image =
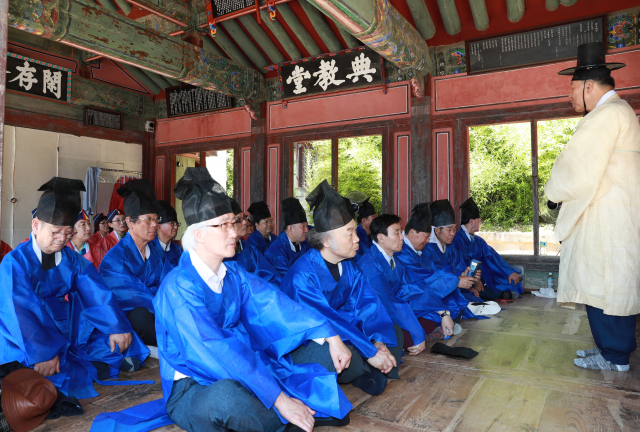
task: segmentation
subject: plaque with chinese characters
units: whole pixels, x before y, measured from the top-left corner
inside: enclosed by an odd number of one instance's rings
[[[212,12],[214,18],[218,18],[228,14],[236,12],[244,9],[251,8],[255,9],[255,0],[211,0]]]
[[[279,77],[282,88],[283,99],[324,93],[339,90],[346,90],[361,87],[383,85],[382,62],[380,55],[368,48],[362,49],[346,50],[334,54],[314,57],[285,63],[279,65]]]
[[[592,42],[604,42],[604,16],[591,19],[525,32],[467,42],[467,70],[469,74],[523,66],[527,65],[571,59],[577,57],[577,47],[582,44]]]
[[[8,53],[7,58],[6,85],[7,90],[15,91],[66,102],[70,102],[71,96],[71,70],[67,68],[62,67],[46,62],[11,53]]]
[[[123,130],[123,114],[114,112],[108,111],[87,107],[85,107],[84,114],[84,124],[86,125],[117,130]]]
[[[167,113],[168,117],[172,117],[208,111],[230,108],[232,107],[231,99],[229,96],[203,88],[187,85],[172,87],[165,90],[166,96]]]

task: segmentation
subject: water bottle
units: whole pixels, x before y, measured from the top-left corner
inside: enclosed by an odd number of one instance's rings
[[[546,236],[542,236],[541,238],[540,245],[540,255],[546,255],[547,253],[547,247]]]
[[[549,272],[547,279],[547,288],[553,289],[554,281],[553,276],[551,272]]]

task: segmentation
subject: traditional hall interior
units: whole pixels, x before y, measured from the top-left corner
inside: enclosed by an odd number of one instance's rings
[[[342,387],[354,407],[347,427],[317,427],[318,431],[488,431],[640,431],[640,353],[633,354],[629,373],[582,370],[571,363],[576,350],[591,348],[593,341],[584,309],[564,309],[553,300],[529,294],[544,285],[549,272],[557,280],[560,259],[556,253],[541,253],[538,190],[538,122],[577,116],[568,100],[570,78],[556,73],[575,65],[577,45],[587,42],[603,42],[607,61],[627,64],[614,74],[617,93],[640,115],[640,0],[39,0],[0,0],[0,74],[7,77],[0,93],[0,231],[2,241],[15,249],[31,232],[31,212],[38,204],[37,188],[54,176],[84,180],[90,168],[100,169],[96,211],[108,213],[116,188],[130,178],[149,178],[157,198],[171,202],[185,221],[172,188],[188,167],[207,167],[245,210],[255,201],[265,201],[271,209],[277,234],[282,226],[281,201],[289,196],[303,197],[301,174],[313,157],[304,151],[322,141],[330,185],[339,190],[341,180],[342,142],[350,137],[381,137],[381,212],[399,215],[405,225],[415,204],[448,198],[459,216],[459,206],[469,197],[472,173],[469,144],[470,128],[509,123],[530,123],[534,224],[528,252],[504,254],[505,261],[525,269],[523,299],[501,304],[502,311],[488,319],[465,323],[462,333],[444,341],[447,345],[470,347],[479,354],[469,361],[428,353],[404,357],[399,376],[381,396],[371,396],[351,386]],[[100,396],[81,400],[85,415],[44,421],[35,431],[89,431],[95,416],[162,398],[158,360],[150,359],[138,372],[122,372],[120,379],[155,380],[155,384],[127,387],[95,385]],[[157,431],[183,430],[172,424]]]

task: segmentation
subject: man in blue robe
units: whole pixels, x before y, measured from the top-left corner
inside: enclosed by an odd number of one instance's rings
[[[481,222],[480,211],[473,199],[469,197],[461,206],[461,226],[454,238],[451,248],[456,250],[462,257],[467,268],[473,259],[482,262],[482,279],[489,290],[481,291],[481,297],[487,299],[503,298],[512,299],[518,298],[523,292],[519,272],[512,267],[491,247],[480,237],[475,234],[480,230]]]
[[[313,212],[315,229],[309,232],[308,240],[312,249],[299,258],[284,277],[281,288],[288,296],[325,316],[338,332],[353,354],[351,365],[339,378],[340,383],[350,383],[370,394],[380,394],[386,386],[388,373],[390,378],[399,378],[397,371],[403,344],[401,329],[395,327],[389,315],[361,271],[352,260],[356,253],[359,241],[355,232],[356,224],[343,199],[325,180],[306,198]]]
[[[255,229],[253,233],[248,236],[247,241],[253,245],[262,255],[272,241],[276,240],[277,236],[273,234],[274,226],[274,221],[271,215],[268,205],[264,201],[260,201],[251,204],[247,210],[250,214],[250,222],[254,225]]]
[[[278,237],[266,250],[264,254],[266,258],[277,270],[280,276],[284,276],[296,260],[311,248],[306,240],[308,231],[309,231],[306,214],[298,199],[293,197],[282,200],[282,214],[284,221],[284,228]]]
[[[340,372],[350,364],[350,353],[326,318],[292,301],[285,295],[261,279],[248,273],[235,262],[223,263],[223,259],[235,254],[237,234],[236,227],[242,222],[235,216],[224,190],[210,175],[206,168],[188,168],[174,188],[175,196],[182,200],[184,214],[188,227],[182,238],[185,251],[177,268],[166,277],[154,300],[158,334],[162,388],[168,414],[183,430],[200,432],[232,430],[236,432],[298,430],[311,431],[314,426],[347,424],[351,405],[337,383],[335,372]],[[320,346],[318,359],[325,367],[314,360],[301,364],[293,362],[289,353],[297,349],[305,349],[305,344]]]
[[[401,251],[404,243],[399,217],[391,214],[384,214],[375,218],[370,225],[370,229],[373,241],[373,246],[365,256],[358,261],[358,265],[380,299],[395,324],[402,329],[404,336],[404,349],[411,355],[416,355],[424,350],[427,342],[442,339],[445,334],[453,335],[454,324],[449,312],[441,300],[430,291],[422,289],[418,284],[406,282],[404,265],[398,260],[394,258],[394,254]],[[438,323],[415,315],[407,300],[411,299],[411,294],[417,291],[422,291],[421,300],[423,312],[429,312],[439,317]],[[444,328],[439,328],[441,319]]]
[[[250,243],[240,238],[247,234],[246,233],[250,223],[236,200],[230,198],[232,210],[236,216],[241,222],[236,229],[238,235],[236,252],[234,256],[230,258],[225,258],[223,262],[235,261],[247,271],[279,287],[281,283],[281,276],[274,266],[269,262],[265,256],[261,253]]]
[[[177,217],[177,213],[168,201],[158,200],[157,202],[159,206],[158,211],[158,215],[160,222],[157,231],[157,237],[151,243],[153,247],[156,247],[163,251],[169,263],[175,267],[178,263],[183,250],[181,246],[174,240],[177,235],[180,224]]]
[[[359,239],[359,249],[357,253],[357,260],[364,256],[372,246],[372,240],[370,230],[370,225],[373,219],[377,217],[376,211],[372,203],[369,202],[369,197],[360,205],[356,205],[357,222],[358,224],[356,232]]]
[[[37,215],[32,219],[32,236],[5,257],[0,266],[0,286],[4,292],[0,304],[0,365],[16,361],[35,370],[50,380],[66,395],[81,398],[98,396],[91,381],[118,377],[119,370],[136,370],[150,352],[133,332],[130,324],[112,293],[105,285],[93,265],[65,245],[74,233],[74,225],[81,209],[80,192],[85,190],[82,181],[55,177],[38,189],[43,192],[38,204]]]
[[[432,230],[429,242],[423,250],[422,260],[430,262],[435,268],[449,273],[457,277],[465,275],[468,269],[463,256],[459,250],[451,246],[456,232],[455,212],[448,199],[443,199],[432,202],[430,206],[432,221]],[[478,269],[475,274],[475,284],[469,288],[461,288],[462,294],[471,302],[484,302],[480,297],[480,293],[484,290],[481,279],[482,270]]]
[[[105,256],[101,263],[99,270],[100,274],[114,294],[118,302],[126,314],[134,330],[151,351],[151,356],[157,358],[157,347],[154,312],[152,301],[164,277],[173,267],[168,261],[163,251],[149,245],[155,238],[159,222],[158,214],[160,210],[156,200],[154,192],[148,179],[135,179],[127,182],[116,190],[124,199],[124,208],[128,230],[126,236],[115,245]]]
[[[435,295],[446,307],[454,321],[458,321],[463,318],[473,318],[474,316],[467,307],[469,301],[463,296],[458,288],[469,288],[475,284],[475,279],[465,276],[457,276],[445,271],[437,269],[430,260],[423,260],[424,248],[429,242],[432,224],[429,202],[416,205],[412,211],[412,215],[405,227],[402,250],[393,256],[405,267],[403,286],[406,291],[403,296],[409,304],[417,317],[426,319],[438,323],[442,318],[431,310],[431,295]],[[429,294],[426,298],[425,293]]]

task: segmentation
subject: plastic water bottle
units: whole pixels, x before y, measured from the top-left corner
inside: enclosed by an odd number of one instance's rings
[[[546,236],[542,236],[541,238],[540,245],[540,255],[546,255],[547,253],[547,245]]]
[[[554,281],[553,276],[551,272],[549,272],[547,279],[547,288],[553,289]]]

